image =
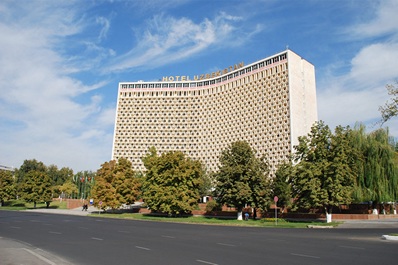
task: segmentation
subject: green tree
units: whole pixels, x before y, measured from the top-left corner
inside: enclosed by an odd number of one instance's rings
[[[242,220],[242,209],[246,206],[263,209],[269,204],[270,186],[268,165],[264,157],[260,158],[256,158],[255,153],[246,141],[238,141],[231,144],[227,149],[223,150],[220,159],[220,167],[216,175],[216,191],[217,201],[221,203],[235,206],[238,211],[238,219]]]
[[[312,126],[311,131],[307,136],[299,137],[299,143],[295,148],[296,150],[295,159],[298,163],[295,167],[296,174],[293,180],[293,194],[296,199],[295,203],[301,207],[310,209],[312,208],[323,207],[330,218],[331,217],[332,207],[341,204],[349,204],[352,200],[352,193],[356,178],[356,166],[355,159],[357,156],[355,149],[350,146],[349,142],[351,129],[340,126],[336,127],[334,136],[330,131],[329,127],[321,121]]]
[[[0,205],[1,207],[4,203],[4,202],[15,198],[15,182],[13,176],[13,172],[10,171],[0,170]]]
[[[395,84],[387,84],[386,87],[388,91],[388,93],[391,97],[390,101],[387,101],[384,106],[380,106],[379,109],[380,112],[382,117],[381,121],[381,125],[382,124],[386,122],[392,118],[398,115],[398,79],[397,81],[396,79]]]
[[[284,210],[284,208],[291,206],[292,200],[292,190],[291,183],[295,173],[294,168],[291,162],[285,162],[280,164],[275,174],[275,176],[272,182],[271,187],[274,196],[278,196],[278,206],[282,208],[282,213]]]
[[[133,204],[137,199],[140,193],[140,182],[132,168],[131,162],[124,158],[120,158],[118,161],[112,160],[103,164],[102,164],[95,177],[95,183],[91,190],[91,195],[94,200],[94,205],[98,207],[100,200],[102,203],[101,208],[105,209],[107,208],[116,209],[120,207],[124,204]]]
[[[24,182],[21,186],[21,196],[25,201],[34,203],[34,208],[36,208],[36,202],[45,202],[48,208],[52,199],[52,183],[51,179],[46,172],[42,172],[34,170],[30,170],[24,177]]]
[[[196,208],[200,197],[199,189],[202,184],[203,167],[200,162],[186,157],[181,151],[171,151],[158,156],[154,147],[152,147],[147,155],[143,159],[144,166],[146,167],[146,173],[143,182],[143,198],[148,207],[153,211],[166,213],[170,215],[178,215],[184,213],[189,213]]]
[[[75,183],[74,183],[71,178],[70,180],[65,181],[63,184],[58,186],[58,190],[60,191],[61,197],[62,198],[72,198],[73,194],[78,194],[78,189]]]
[[[393,140],[389,135],[388,129],[383,129],[381,128],[368,134],[366,134],[364,125],[360,125],[353,131],[352,146],[357,149],[360,154],[357,160],[358,176],[354,192],[354,198],[356,202],[372,201],[376,203],[391,201],[395,201],[398,197],[398,181],[397,154],[395,150],[395,144]]]

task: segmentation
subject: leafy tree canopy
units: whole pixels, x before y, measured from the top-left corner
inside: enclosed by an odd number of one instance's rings
[[[6,201],[10,200],[15,198],[15,184],[13,176],[13,172],[10,171],[0,170],[0,206]]]
[[[91,190],[91,194],[94,200],[94,205],[98,206],[100,201],[102,202],[101,208],[105,208],[109,207],[113,209],[118,208],[124,204],[133,204],[138,197],[140,192],[140,180],[135,176],[135,172],[133,171],[131,162],[124,158],[120,158],[118,161],[112,160],[101,165],[101,167],[97,172],[95,179],[95,183]]]
[[[196,208],[198,201],[200,197],[199,190],[203,182],[203,167],[200,162],[186,157],[181,151],[171,151],[158,156],[155,148],[151,147],[147,155],[142,159],[146,168],[146,172],[143,184],[143,198],[148,207],[154,211],[166,213],[173,215],[178,215],[184,213],[189,213]]]
[[[47,202],[47,207],[52,200],[52,183],[51,179],[46,172],[37,171],[35,170],[31,170],[25,175],[24,180],[25,180],[21,187],[21,197],[26,201],[34,203],[35,207],[37,202]]]
[[[272,182],[271,188],[274,196],[278,196],[278,203],[277,201],[278,206],[283,208],[291,206],[292,198],[292,190],[291,183],[295,175],[294,167],[291,162],[285,162],[280,164],[275,174],[275,176]]]
[[[216,191],[217,199],[220,203],[234,206],[238,208],[239,213],[245,205],[251,206],[257,208],[265,208],[269,201],[270,183],[268,178],[269,174],[268,165],[264,157],[259,159],[255,157],[255,153],[246,141],[238,141],[231,144],[227,149],[223,150],[220,159],[220,166],[219,170],[216,174]]]
[[[313,125],[310,132],[307,136],[299,137],[299,143],[296,147],[295,161],[299,163],[295,167],[296,173],[294,179],[292,180],[293,194],[296,199],[296,204],[301,207],[307,208],[324,207],[329,214],[333,206],[351,203],[352,194],[357,174],[355,159],[358,155],[355,149],[349,143],[351,129],[338,126],[335,130],[334,136],[327,125],[321,121]]]

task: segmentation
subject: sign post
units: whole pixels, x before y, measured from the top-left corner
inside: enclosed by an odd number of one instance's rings
[[[276,196],[274,197],[275,207],[275,225],[277,225],[277,207],[278,197]]]
[[[101,211],[101,209],[102,201],[99,201],[99,207],[100,205],[99,210],[99,215]]]

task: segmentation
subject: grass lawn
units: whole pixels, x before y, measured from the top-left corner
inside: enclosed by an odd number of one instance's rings
[[[155,216],[147,214],[131,213],[123,213],[119,214],[107,213],[103,213],[99,214],[93,214],[89,216],[109,218],[128,219],[137,220],[152,221],[165,222],[182,223],[193,224],[214,225],[237,226],[254,227],[297,228],[306,228],[310,225],[315,226],[336,226],[341,223],[335,222],[327,223],[320,221],[290,221],[282,219],[278,219],[275,223],[275,219],[271,218],[259,220],[254,220],[242,221],[234,219],[230,219],[215,217],[194,216],[184,217],[175,217]]]
[[[0,209],[5,210],[19,210],[34,209],[34,204],[32,203],[27,203],[23,201],[19,200],[12,200],[4,203],[4,204]],[[51,202],[49,208],[54,209],[66,209],[67,207],[66,201],[61,202],[57,201],[53,201],[55,202]],[[46,204],[44,202],[42,203],[37,203],[36,206],[37,209],[42,208],[46,208]]]

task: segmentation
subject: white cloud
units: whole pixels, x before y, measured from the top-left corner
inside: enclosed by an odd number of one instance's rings
[[[142,67],[147,68],[162,65],[187,58],[204,50],[211,46],[215,46],[222,43],[229,43],[228,39],[232,38],[232,33],[236,30],[231,23],[242,20],[239,17],[231,16],[221,12],[214,20],[204,19],[201,23],[195,24],[192,20],[185,18],[176,19],[173,17],[162,15],[157,15],[147,22],[147,29],[143,35],[137,33],[137,39],[139,39],[139,44],[127,53],[116,57],[113,64],[105,68],[105,71],[127,71],[133,68]]]
[[[382,1],[374,2],[375,7],[377,11],[374,18],[369,21],[355,25],[349,29],[353,34],[359,37],[373,37],[385,34],[397,34],[398,28],[398,18],[397,14],[398,10],[398,2],[395,0],[384,0]]]
[[[110,21],[107,19],[103,17],[97,17],[96,22],[102,26],[102,28],[100,32],[99,37],[98,36],[99,41],[106,38],[110,27]]]
[[[99,168],[98,161],[105,161],[110,159],[111,146],[107,143],[111,142],[112,133],[108,119],[110,110],[99,108],[103,100],[98,96],[90,96],[89,93],[105,85],[106,81],[91,85],[86,85],[67,74],[75,71],[71,65],[69,59],[63,52],[63,47],[59,45],[66,37],[80,32],[84,24],[78,19],[72,1],[68,4],[61,2],[54,3],[50,1],[40,4],[25,1],[18,4],[1,5],[0,10],[6,10],[12,14],[19,14],[19,19],[14,20],[10,24],[11,17],[0,19],[0,48],[0,110],[0,119],[5,126],[0,130],[1,151],[0,156],[0,161],[8,165],[18,167],[22,164],[23,160],[35,158],[45,163],[71,167],[76,170],[95,169]],[[85,97],[91,98],[88,103],[83,103]]]
[[[319,118],[334,127],[338,125],[354,125],[355,122],[362,122],[366,124],[369,130],[375,129],[375,123],[380,120],[381,116],[378,109],[388,100],[388,96],[385,85],[394,81],[398,76],[398,61],[394,58],[398,58],[398,40],[394,37],[398,35],[398,22],[396,14],[398,11],[398,3],[395,1],[381,1],[375,11],[375,17],[368,22],[354,25],[349,30],[349,41],[362,41],[365,43],[356,54],[352,57],[349,71],[342,75],[338,75],[334,76],[329,74],[322,79],[318,84],[318,98]],[[393,120],[384,125],[390,126],[390,131],[394,136],[398,136],[398,131],[397,122]],[[380,36],[384,34],[384,38],[370,38]]]

